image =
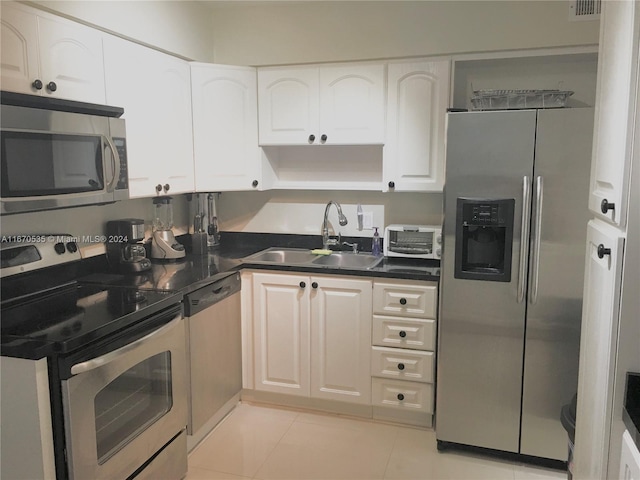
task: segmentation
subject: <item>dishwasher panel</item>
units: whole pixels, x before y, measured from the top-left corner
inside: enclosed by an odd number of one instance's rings
[[[189,345],[190,375],[190,412],[187,433],[195,436],[234,396],[238,395],[242,388],[241,323],[240,282],[239,274],[235,274],[186,296],[185,300],[190,317],[187,317]],[[222,412],[220,419],[228,412]]]

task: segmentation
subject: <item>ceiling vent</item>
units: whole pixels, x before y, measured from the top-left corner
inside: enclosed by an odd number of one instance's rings
[[[569,21],[595,20],[600,20],[601,4],[602,0],[570,0],[570,6]]]

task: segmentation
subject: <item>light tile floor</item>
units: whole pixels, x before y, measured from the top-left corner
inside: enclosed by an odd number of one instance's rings
[[[526,480],[567,479],[565,472],[456,452],[437,453],[435,431],[393,425],[345,417],[241,403],[189,456],[189,469],[186,480],[245,480],[249,479],[330,480],[382,479],[393,480]]]

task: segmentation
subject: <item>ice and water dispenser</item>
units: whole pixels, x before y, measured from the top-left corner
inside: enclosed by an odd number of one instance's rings
[[[477,280],[505,282],[511,282],[511,266],[515,199],[483,199],[457,198],[456,230],[455,278]]]

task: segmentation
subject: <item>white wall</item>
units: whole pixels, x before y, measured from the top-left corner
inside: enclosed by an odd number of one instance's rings
[[[213,62],[213,42],[212,13],[206,2],[192,1],[105,1],[98,0],[69,1],[39,0],[30,3],[34,6],[48,10],[136,41],[191,60],[206,62]]]
[[[145,220],[146,237],[150,237],[152,212],[152,198],[116,202],[112,204],[36,212],[4,216],[0,217],[0,234],[6,235],[63,233],[78,237],[102,235],[106,233],[106,221],[121,218],[140,218]],[[174,197],[174,233],[178,235],[187,233],[190,221],[187,217],[188,207],[185,195],[178,195]],[[94,256],[105,252],[104,244],[78,243],[83,257]]]
[[[357,227],[357,204],[361,204],[364,212],[371,212],[373,216],[373,226],[379,227],[382,236],[384,226],[391,223],[442,225],[442,194],[424,194],[330,191],[269,191],[265,192],[227,192],[221,194],[218,205],[219,224],[222,231],[266,232],[320,235],[326,204],[331,200],[340,203],[349,223],[343,227],[339,226],[335,206],[330,207],[329,219],[335,231],[347,236],[370,237],[374,234],[372,229],[359,231]]]
[[[260,65],[325,62],[519,49],[598,44],[598,21],[569,22],[568,18],[569,2],[565,0],[545,1],[536,0],[468,1],[441,0],[437,1],[348,1],[258,2],[223,2],[223,6],[214,7],[213,27],[215,58],[217,63]]]

